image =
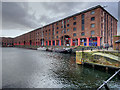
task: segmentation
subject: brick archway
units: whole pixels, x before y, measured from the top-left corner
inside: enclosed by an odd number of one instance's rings
[[[61,45],[66,46],[70,46],[70,36],[68,35],[63,35],[65,36],[61,36],[60,41],[61,39]]]
[[[32,40],[30,40],[30,45],[32,45]]]
[[[26,43],[26,41],[24,41],[24,46]]]

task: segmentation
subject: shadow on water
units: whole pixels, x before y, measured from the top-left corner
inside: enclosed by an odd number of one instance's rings
[[[96,70],[92,68],[86,67],[84,67],[75,63],[75,55],[65,54],[58,53],[52,52],[40,51],[34,50],[30,50],[14,48],[3,48],[2,54],[3,53],[2,57],[3,61],[2,63],[3,67],[3,88],[96,88],[102,84],[104,80],[109,79],[107,78],[111,76],[112,75],[108,73],[103,71]],[[120,80],[116,77],[110,82],[110,86],[115,87],[120,87]]]

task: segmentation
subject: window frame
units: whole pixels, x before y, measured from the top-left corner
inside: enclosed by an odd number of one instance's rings
[[[69,22],[69,19],[66,21]]]
[[[95,21],[95,17],[91,17],[91,21]]]
[[[75,26],[73,29],[73,31],[76,31],[77,30]]]
[[[85,32],[83,32],[82,31],[81,36],[85,36]]]
[[[56,31],[56,34],[58,34],[58,31]]]
[[[93,28],[95,27],[95,23],[93,23],[92,25],[91,23],[91,28]],[[94,24],[94,27],[93,26]]]
[[[76,25],[78,23],[74,22],[73,21],[73,25]]]
[[[77,34],[75,33],[73,33],[73,37],[77,36]]]
[[[96,31],[92,30],[91,33],[91,35],[95,35],[95,32]],[[93,31],[94,33],[92,34]]]
[[[69,30],[71,29],[67,29],[67,32],[71,31]]]
[[[73,20],[76,20],[76,16],[75,17],[74,15]]]
[[[91,15],[95,14],[95,11],[91,11]]]
[[[67,24],[67,27],[69,27],[69,24]]]

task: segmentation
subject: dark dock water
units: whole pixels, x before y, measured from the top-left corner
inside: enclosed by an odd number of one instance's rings
[[[100,86],[103,82],[105,80],[109,78],[112,74],[111,72],[111,74],[104,71],[96,70],[92,68],[84,67],[76,64],[75,61],[75,55],[65,54],[58,53],[52,52],[41,51],[35,50],[24,49],[18,48],[2,48],[2,84],[3,88],[96,88]],[[108,86],[112,88],[120,88],[120,79],[117,77],[116,77],[108,83]]]

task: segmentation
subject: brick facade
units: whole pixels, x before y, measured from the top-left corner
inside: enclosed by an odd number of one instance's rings
[[[0,40],[0,46],[6,47],[10,47],[14,45],[14,39],[9,37],[1,37]]]
[[[117,35],[117,19],[116,19],[103,8],[99,5],[95,7],[94,7],[79,13],[73,15],[65,18],[61,20],[54,22],[50,24],[37,29],[19,36],[15,38],[14,39],[14,45],[36,45],[43,46],[41,45],[48,46],[58,46],[56,45],[62,46],[60,45],[69,46],[81,45],[84,46],[100,46],[108,43],[111,47],[113,44],[113,36],[116,35]]]

